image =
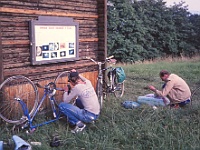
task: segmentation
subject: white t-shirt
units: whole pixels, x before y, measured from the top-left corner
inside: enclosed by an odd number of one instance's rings
[[[81,79],[86,83],[84,84],[78,84],[73,87],[69,95],[68,94],[66,91],[63,96],[63,101],[69,103],[73,98],[78,96],[78,97],[81,101],[84,107],[84,109],[88,111],[97,115],[100,113],[100,105],[98,99],[98,98],[94,89],[90,81],[87,79],[79,75]]]

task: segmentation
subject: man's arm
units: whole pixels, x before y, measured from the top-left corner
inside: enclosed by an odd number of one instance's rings
[[[79,74],[80,79],[83,81],[89,80],[88,79]]]
[[[164,87],[162,90],[162,91],[157,90],[154,86],[150,85],[149,88],[151,91],[155,92],[155,94],[161,97],[162,97],[163,101],[165,104],[166,105],[170,104],[169,103],[169,100],[167,100],[167,97],[166,97],[169,92],[170,91],[164,91]]]
[[[151,91],[155,92],[155,94],[159,95],[157,96],[166,97],[169,93],[171,89],[172,89],[174,84],[173,81],[168,81],[165,86],[161,91],[156,89],[154,86],[150,85],[149,88]]]
[[[68,93],[68,89],[69,91],[68,87],[65,87],[64,90],[65,91],[63,95],[63,101],[67,103],[68,103],[75,97],[76,97],[77,94],[75,89],[74,91],[74,88],[72,88],[70,93]]]

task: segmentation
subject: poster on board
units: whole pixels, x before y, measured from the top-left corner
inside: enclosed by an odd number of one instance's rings
[[[34,65],[38,65],[50,63],[65,62],[70,61],[74,61],[78,59],[78,23],[72,22],[74,21],[70,18],[62,17],[51,17],[45,18],[43,17],[36,21],[35,20],[31,22],[31,31],[32,35],[31,42],[31,56],[32,64]]]

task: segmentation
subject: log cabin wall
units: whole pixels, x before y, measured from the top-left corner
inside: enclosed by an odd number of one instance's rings
[[[99,60],[103,60],[106,56],[107,51],[106,48],[107,47],[106,42],[107,26],[106,24],[107,20],[106,16],[107,4],[107,0],[8,0],[1,0],[0,3],[0,72],[0,78],[1,82],[10,76],[17,75],[23,75],[29,78],[33,81],[37,80],[43,82],[43,81],[47,82],[54,79],[61,72],[66,70],[70,70],[74,68],[89,78],[95,86],[97,72],[97,66],[92,62],[85,57],[90,57]],[[30,55],[29,25],[29,20],[37,20],[39,16],[49,16],[70,17],[74,19],[74,21],[79,23],[79,58],[77,61],[46,64],[40,65],[31,66]]]

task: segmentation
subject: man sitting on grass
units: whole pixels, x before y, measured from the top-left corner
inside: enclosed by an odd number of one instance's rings
[[[155,99],[163,101],[164,104],[167,105],[171,105],[169,106],[174,108],[183,107],[187,104],[190,103],[191,92],[189,87],[188,85],[182,78],[175,74],[172,74],[165,70],[161,70],[159,76],[160,74],[160,77],[165,83],[162,88],[162,90],[158,90],[153,86],[151,85],[147,87],[152,91],[155,92]],[[142,98],[143,97],[138,97],[138,102],[143,102],[145,103]]]

